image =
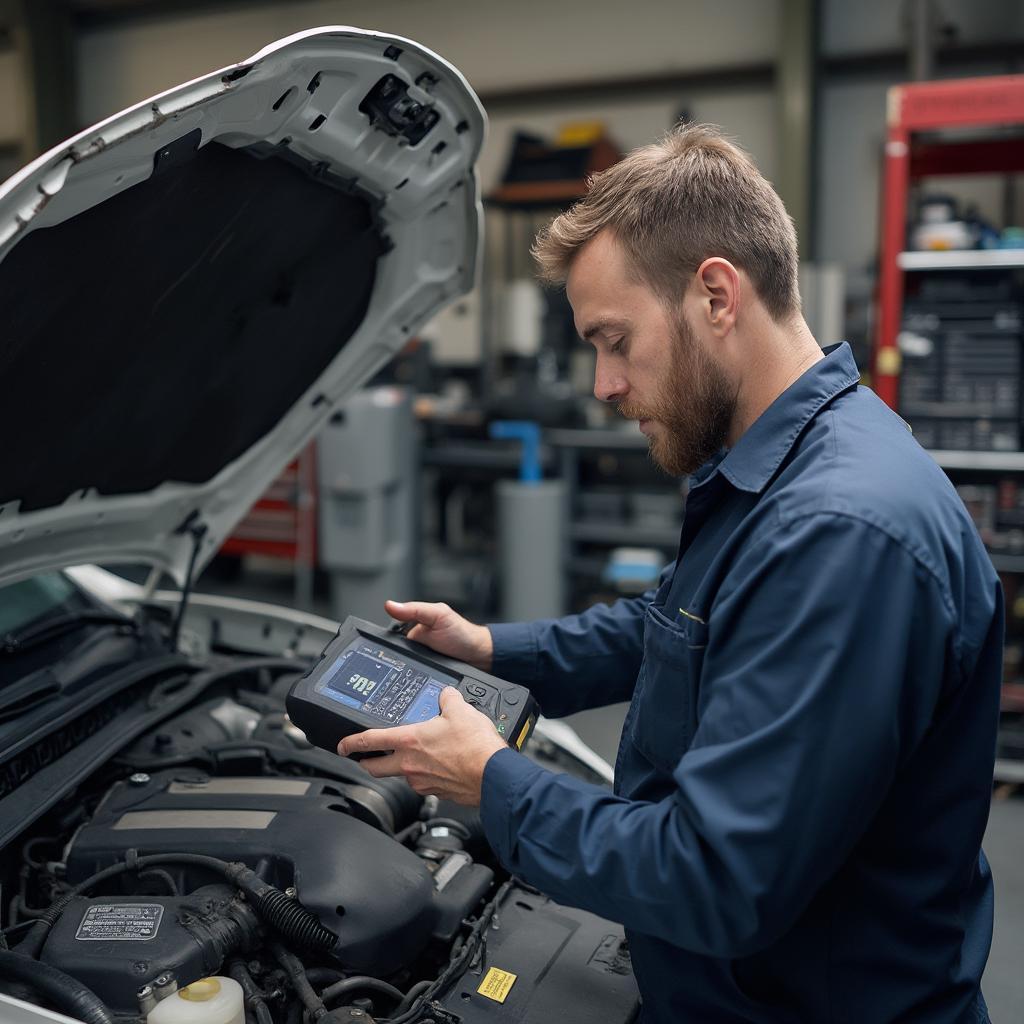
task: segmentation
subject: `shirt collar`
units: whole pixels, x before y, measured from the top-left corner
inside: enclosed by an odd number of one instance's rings
[[[806,371],[776,399],[754,422],[731,449],[713,460],[695,474],[695,482],[703,482],[717,470],[736,488],[754,493],[760,492],[773,476],[805,427],[836,395],[856,385],[859,380],[859,373],[849,345],[843,342],[824,349],[825,356]]]

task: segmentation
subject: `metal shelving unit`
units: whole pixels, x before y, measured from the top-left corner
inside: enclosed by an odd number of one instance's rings
[[[1024,572],[1024,554],[1006,554],[989,551],[990,557],[996,570],[1000,572],[1015,573],[1019,573]]]
[[[881,399],[897,409],[903,356],[897,342],[903,319],[905,274],[1012,273],[1024,268],[1024,248],[960,251],[905,251],[911,182],[925,177],[979,173],[1011,174],[1024,172],[1024,74],[972,79],[924,82],[896,87],[889,91],[883,191],[877,327],[873,356],[873,384]],[[1001,474],[1009,478],[1024,473],[1024,451],[933,450],[931,454],[947,473]],[[1014,719],[1024,708],[1024,686],[1012,680],[1003,683],[1001,705],[1005,718],[1001,731],[1015,729]],[[1024,573],[1024,554],[989,551],[995,570],[1008,574]],[[1001,759],[997,764],[995,778],[1024,782],[1024,762]],[[942,402],[948,408],[934,412],[936,416],[966,415],[967,410]]]
[[[931,450],[930,454],[943,469],[954,470],[1004,472],[1012,473],[1024,471],[1024,452],[962,451],[940,450]]]
[[[663,550],[667,561],[677,549],[682,521],[682,496],[680,492],[678,522],[662,525],[637,517],[589,518],[579,515],[576,507],[579,493],[581,461],[607,454],[636,458],[645,454],[648,448],[648,440],[636,429],[609,428],[569,429],[546,429],[543,439],[556,456],[561,476],[567,486],[567,502],[571,516],[567,532],[570,548],[567,566],[568,572],[578,576],[599,576],[606,559],[586,554],[580,549],[584,546],[607,548],[620,547],[649,547]],[[670,488],[662,484],[667,494]]]
[[[1006,269],[1024,268],[1024,249],[995,249],[987,250],[909,251],[899,252],[896,258],[897,267],[904,271],[963,270]]]
[[[585,520],[577,520],[570,524],[569,537],[574,541],[629,546],[636,546],[662,548],[676,548],[679,542],[679,530],[666,528],[648,527],[627,522],[593,522]]]
[[[893,87],[889,92],[887,107],[888,116],[883,185],[878,315],[873,364],[873,384],[881,399],[896,408],[901,360],[897,342],[902,316],[904,273],[908,271],[1019,267],[1024,265],[1024,251],[1015,249],[960,252],[905,252],[907,209],[911,181],[925,177],[971,173],[1024,173],[1024,145],[1019,137],[999,136],[962,141],[963,129],[1003,131],[1007,126],[1024,127],[1024,74],[915,83]],[[933,134],[953,129],[962,135],[937,142]]]

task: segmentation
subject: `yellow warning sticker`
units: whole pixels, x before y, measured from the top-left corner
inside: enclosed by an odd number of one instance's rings
[[[515,974],[492,967],[488,971],[477,990],[479,994],[503,1004],[517,978]]]

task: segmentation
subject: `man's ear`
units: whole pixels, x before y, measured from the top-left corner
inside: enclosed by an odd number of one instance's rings
[[[736,267],[723,257],[709,257],[698,268],[695,278],[701,312],[707,327],[714,333],[720,336],[726,335],[735,327],[741,296],[741,279]]]

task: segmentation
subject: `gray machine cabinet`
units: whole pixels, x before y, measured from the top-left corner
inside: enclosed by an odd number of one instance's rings
[[[395,386],[366,389],[349,398],[327,424],[318,439],[319,527],[319,565],[330,574],[332,611],[338,620],[352,614],[377,622],[385,620],[384,599],[409,600],[417,597],[419,430],[413,414],[411,394]]]

